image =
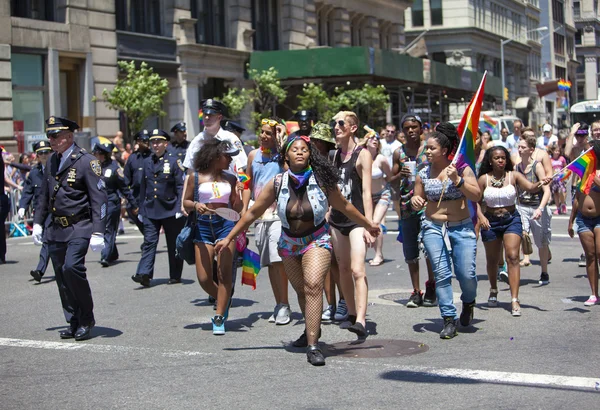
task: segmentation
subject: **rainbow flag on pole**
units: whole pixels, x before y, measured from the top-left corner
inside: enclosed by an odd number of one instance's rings
[[[260,258],[258,254],[252,251],[248,248],[243,250],[242,276],[241,283],[247,285],[252,286],[253,290],[257,289],[256,288],[256,278],[261,268],[260,265]]]
[[[495,129],[498,123],[498,121],[496,121],[491,117],[485,114],[483,114],[484,125],[490,130],[491,130]]]
[[[202,127],[203,123],[203,110],[201,109],[199,109],[198,114],[199,123]]]
[[[589,194],[593,182],[596,175],[597,163],[597,158],[594,149],[590,148],[567,166],[566,169],[571,171],[576,174],[581,178],[581,181],[578,188],[585,194]]]

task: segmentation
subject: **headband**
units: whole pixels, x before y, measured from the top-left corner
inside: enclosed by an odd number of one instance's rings
[[[310,142],[310,137],[302,135],[298,135],[288,141],[285,151],[287,153],[291,145],[295,142],[299,140],[304,140],[308,145]]]

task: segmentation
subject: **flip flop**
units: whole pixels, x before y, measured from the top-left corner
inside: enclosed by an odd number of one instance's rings
[[[530,262],[526,263],[522,261],[518,264],[522,267],[526,267],[531,265],[531,263]]]
[[[374,262],[374,259],[373,259],[369,261],[369,265],[372,266],[379,266],[383,264],[384,262],[384,260],[383,259],[377,262]]]

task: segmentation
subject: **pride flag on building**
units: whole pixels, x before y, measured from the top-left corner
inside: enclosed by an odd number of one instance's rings
[[[247,247],[243,252],[242,275],[241,283],[247,285],[251,286],[255,291],[257,282],[256,279],[261,267],[260,266],[260,258],[258,254],[252,251]]]
[[[592,147],[585,152],[576,159],[566,166],[566,169],[571,171],[579,176],[581,179],[579,186],[579,190],[588,195],[589,193],[596,175],[597,161],[596,153]]]

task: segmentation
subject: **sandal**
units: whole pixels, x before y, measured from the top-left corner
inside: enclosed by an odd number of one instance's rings
[[[496,289],[490,289],[490,294],[488,298],[488,307],[497,307],[498,305],[498,298],[497,300],[498,290]]]
[[[521,311],[520,307],[519,300],[518,298],[512,298],[511,301],[512,305],[513,303],[512,310],[512,316],[515,317],[520,317],[521,315]],[[517,306],[515,309],[514,305],[516,302]]]
[[[522,267],[526,267],[531,265],[531,262],[528,262],[520,261],[519,265]]]
[[[380,261],[375,261],[375,258],[369,261],[369,265],[372,266],[379,266],[383,264],[384,263],[384,259],[378,260]]]

